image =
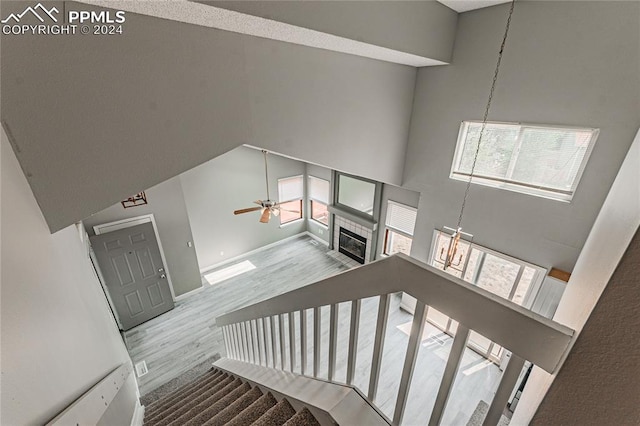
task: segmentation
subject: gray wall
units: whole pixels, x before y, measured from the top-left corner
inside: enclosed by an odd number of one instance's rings
[[[101,288],[88,259],[86,246],[80,239],[78,229],[73,225],[51,236],[48,228],[3,131],[2,130],[1,157],[1,190],[2,196],[1,225],[2,232],[1,247],[2,267],[1,307],[2,386],[0,423],[4,425],[45,424],[101,379],[129,358]],[[121,417],[131,419],[135,392],[127,401],[120,401]]]
[[[379,258],[384,249],[384,238],[388,201],[394,201],[417,209],[419,205],[420,193],[403,188],[387,184],[382,187],[380,219],[378,229],[376,251],[376,259]],[[414,243],[412,243],[412,252],[413,250]]]
[[[574,198],[570,204],[477,185],[473,186],[465,213],[464,230],[473,234],[477,243],[545,267],[555,266],[570,272],[640,123],[640,47],[640,2],[517,2],[490,116],[490,120],[598,127],[601,132]],[[448,179],[459,127],[462,120],[482,118],[508,11],[508,4],[460,14],[452,65],[419,70],[404,177],[404,186],[422,192],[412,255],[426,261],[433,229],[456,224],[466,183]]]
[[[110,206],[130,194],[150,187],[245,143],[385,182],[400,184],[416,74],[415,68],[129,13],[122,36],[2,36],[2,120],[8,125],[19,160],[52,232]],[[24,2],[2,2],[3,14],[24,9]],[[67,2],[67,7],[90,9],[94,7]]]
[[[457,18],[458,14],[440,3],[433,1],[352,1],[334,2],[312,1],[295,2],[287,1],[199,1],[210,5],[279,21],[351,39],[446,62],[450,61],[454,41]]]
[[[330,228],[326,227],[311,219],[310,204],[308,199],[307,202],[307,212],[306,217],[307,226],[306,230],[317,237],[329,244],[330,242],[331,233],[329,232]],[[329,195],[329,204],[332,204],[332,190],[333,186],[332,177],[332,172],[330,169],[317,165],[306,163],[306,175],[324,179],[329,181],[330,194]],[[308,191],[304,193],[308,196]],[[306,178],[304,183],[307,184]],[[331,217],[329,223],[331,225]]]
[[[192,229],[200,268],[203,269],[252,250],[302,232],[306,229],[304,220],[280,227],[279,218],[272,218],[268,224],[259,223],[260,211],[234,216],[233,211],[238,209],[257,206],[252,201],[266,199],[263,155],[261,151],[245,147],[239,147],[179,176]],[[269,153],[268,157],[271,199],[278,199],[277,178],[304,175],[305,169],[304,163]]]
[[[596,425],[640,425],[640,405],[637,400],[640,393],[639,367],[640,339],[640,318],[637,313],[640,290],[640,233],[637,232],[630,244],[563,366],[533,419],[531,425],[567,424]]]
[[[188,247],[188,242],[194,242],[179,178],[176,177],[146,190],[148,204],[125,209],[119,202],[96,214],[82,221],[89,235],[94,235],[93,226],[132,217],[150,214],[154,215],[160,239],[167,263],[167,268],[169,272],[176,296],[180,295],[201,287],[201,281],[195,247]]]

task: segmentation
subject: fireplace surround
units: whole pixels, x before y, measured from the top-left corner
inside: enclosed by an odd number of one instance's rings
[[[339,226],[338,251],[351,258],[361,264],[365,264],[367,249],[367,239],[364,237],[348,230]]]

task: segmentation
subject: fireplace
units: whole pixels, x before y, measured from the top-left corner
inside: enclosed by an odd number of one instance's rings
[[[348,230],[340,226],[339,231],[339,252],[353,259],[361,264],[365,263],[366,250],[367,246],[367,240],[366,238]]]

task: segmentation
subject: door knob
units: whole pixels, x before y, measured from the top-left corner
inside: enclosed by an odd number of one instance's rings
[[[160,277],[161,279],[165,279],[166,277],[166,275],[165,274],[161,274]]]
[[[158,270],[158,272],[162,273],[163,271],[164,273],[164,268],[162,267],[161,266]]]

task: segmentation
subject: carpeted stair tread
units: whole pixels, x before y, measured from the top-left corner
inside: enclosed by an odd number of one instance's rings
[[[309,410],[305,407],[300,411],[298,412],[286,422],[283,426],[320,426],[320,424]]]
[[[263,394],[261,390],[256,386],[236,400],[230,405],[221,411],[212,418],[207,421],[203,426],[220,426],[225,425],[259,399]]]
[[[190,382],[167,394],[156,401],[145,411],[144,426],[273,426],[321,426],[313,415],[306,407],[297,412],[286,399],[279,401],[269,392],[265,395],[260,388],[251,384],[224,371],[214,368]],[[192,373],[187,380],[196,376]],[[201,374],[202,369],[196,373]]]
[[[295,410],[287,400],[284,399],[277,404],[264,414],[257,420],[252,423],[252,426],[280,426],[284,424],[288,420],[296,414]]]
[[[226,385],[231,380],[227,374],[221,374],[210,380],[204,382],[201,387],[196,386],[184,391],[166,403],[162,403],[162,405],[150,415],[145,415],[145,420],[144,424],[152,424],[164,415],[164,414],[172,412],[177,407],[181,406],[185,401],[189,401],[193,392],[203,392],[210,389],[216,388],[220,389]]]
[[[258,419],[270,409],[277,404],[277,401],[273,395],[269,392],[268,392],[244,410],[237,416],[227,423],[227,426],[246,426],[251,424]]]
[[[230,393],[236,388],[242,385],[242,381],[238,378],[232,376],[228,377],[231,381],[226,384],[222,389],[211,389],[206,392],[195,397],[183,404],[181,404],[179,408],[174,410],[154,424],[157,426],[166,426],[170,424],[175,425],[182,424],[179,422],[174,423],[175,420],[179,419],[182,415],[206,400],[212,397],[211,401],[215,401],[225,396]],[[196,395],[198,392],[194,392]]]
[[[184,414],[173,423],[178,424],[188,426],[200,426],[226,408],[243,395],[247,394],[251,390],[251,386],[245,382],[224,397],[217,399],[213,399],[215,396],[204,401]]]
[[[194,389],[203,387],[216,379],[221,377],[223,373],[215,369],[211,369],[200,377],[193,381],[182,386],[165,396],[161,399],[145,407],[146,416],[150,418],[157,414],[165,408],[171,405],[188,393]]]
[[[149,425],[158,425],[162,420],[173,416],[177,411],[181,411],[178,416],[182,414],[183,410],[185,411],[191,408],[193,401],[198,400],[193,405],[196,405],[208,397],[223,389],[228,385],[233,382],[234,378],[226,374],[224,374],[220,379],[213,383],[206,389],[194,389],[181,399],[165,409],[154,417],[149,419]],[[204,398],[200,399],[201,395],[206,395]],[[188,408],[184,409],[186,405]],[[172,418],[169,422],[173,420]]]

